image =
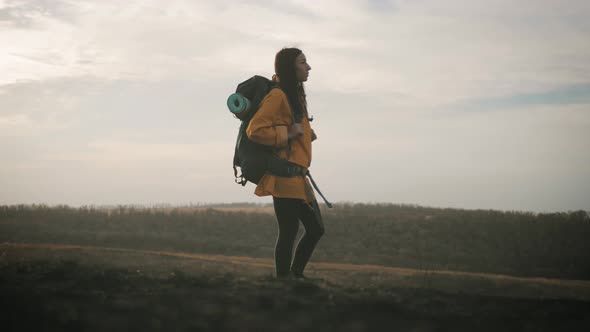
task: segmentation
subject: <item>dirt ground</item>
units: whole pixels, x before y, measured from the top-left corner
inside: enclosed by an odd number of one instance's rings
[[[307,281],[274,280],[272,260],[181,253],[157,252],[74,246],[0,244],[0,318],[3,331],[267,331],[590,331],[590,281],[520,278],[495,275],[458,273],[321,263],[311,263],[306,274],[315,279]]]

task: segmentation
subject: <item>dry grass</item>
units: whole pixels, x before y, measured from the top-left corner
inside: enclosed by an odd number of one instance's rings
[[[345,287],[383,289],[400,287],[429,289],[451,293],[459,293],[514,298],[541,299],[572,299],[590,301],[590,281],[543,278],[527,278],[493,274],[439,270],[428,270],[388,267],[373,265],[364,265],[312,262],[308,266],[308,274],[333,284]],[[23,244],[2,243],[0,247],[3,260],[60,258],[125,267],[130,267],[160,275],[168,273],[172,269],[180,268],[187,273],[199,273],[205,270],[215,273],[237,273],[246,276],[256,276],[271,275],[274,270],[274,263],[271,259],[235,256],[212,255],[191,253],[113,248],[57,244]]]

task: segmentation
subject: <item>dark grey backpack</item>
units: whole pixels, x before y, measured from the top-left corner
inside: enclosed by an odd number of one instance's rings
[[[263,175],[268,172],[275,175],[287,177],[300,176],[306,176],[306,171],[303,167],[280,158],[273,147],[263,145],[253,142],[247,137],[246,130],[252,118],[258,109],[265,96],[274,88],[279,88],[276,83],[264,77],[256,75],[238,85],[236,92],[228,98],[228,106],[235,116],[242,121],[239,130],[236,143],[233,164],[234,174],[236,182],[244,186],[248,181],[253,183],[258,184]],[[241,169],[241,174],[238,176],[237,166]]]

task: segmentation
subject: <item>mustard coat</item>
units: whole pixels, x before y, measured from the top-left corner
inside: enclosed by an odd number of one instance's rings
[[[292,122],[291,109],[286,95],[279,87],[270,91],[263,100],[257,112],[251,120],[246,130],[247,137],[253,142],[274,147],[280,158],[288,160],[306,168],[310,166],[312,158],[312,130],[307,115],[303,116],[301,123],[304,129],[303,135],[290,140],[290,154],[287,153],[288,141],[288,129]],[[280,177],[266,173],[261,179],[255,190],[256,196],[266,196],[270,195],[274,197],[302,199],[308,202],[316,200],[308,179],[304,176],[292,177]]]

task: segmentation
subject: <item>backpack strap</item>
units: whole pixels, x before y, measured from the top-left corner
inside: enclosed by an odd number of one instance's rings
[[[306,174],[309,178],[314,188],[322,198],[328,207],[329,208],[333,208],[333,206],[324,196],[321,192],[319,188],[313,179],[310,172],[309,173],[309,169],[306,173]]]
[[[296,123],[296,119],[293,110],[293,106],[290,101],[288,97],[287,99],[289,104],[291,120],[291,125],[292,125]],[[287,142],[287,159],[291,158],[290,157],[291,149],[291,139],[288,139]],[[278,85],[275,87],[280,88]]]

